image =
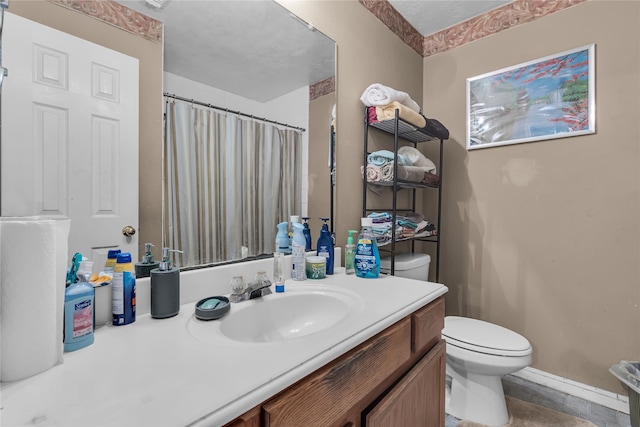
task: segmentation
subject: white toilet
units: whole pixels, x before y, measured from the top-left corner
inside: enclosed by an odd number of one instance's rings
[[[527,339],[513,331],[488,322],[464,317],[446,316],[442,336],[446,342],[446,374],[451,385],[446,401],[446,412],[459,419],[471,421],[493,427],[505,426],[509,420],[502,384],[501,377],[527,367],[531,362],[532,348]],[[428,280],[430,261],[429,254],[414,253],[396,254],[394,275],[419,280]],[[390,257],[381,258],[381,272],[390,274]]]
[[[446,342],[446,375],[451,381],[450,394],[447,399],[446,412],[459,419],[471,421],[493,427],[505,426],[509,420],[502,384],[501,377],[527,367],[531,362],[532,349],[528,340],[515,332],[500,326],[484,321],[464,317],[446,316],[442,336]]]

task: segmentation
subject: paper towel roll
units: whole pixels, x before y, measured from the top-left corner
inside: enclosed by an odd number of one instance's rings
[[[16,381],[44,371],[63,361],[63,331],[64,299],[67,259],[67,251],[70,220],[57,220],[38,217],[2,217],[0,223],[0,381]]]

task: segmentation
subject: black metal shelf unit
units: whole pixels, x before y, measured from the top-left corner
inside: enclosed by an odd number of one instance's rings
[[[397,109],[395,113],[395,118],[390,120],[370,122],[367,107],[365,113],[363,172],[363,218],[371,212],[386,210],[391,212],[392,218],[391,242],[380,247],[390,246],[389,252],[391,259],[390,271],[391,275],[395,274],[396,243],[411,241],[411,251],[415,250],[415,241],[430,242],[436,244],[435,281],[439,282],[440,264],[441,218],[443,162],[443,146],[444,140],[422,130],[401,118]],[[412,182],[398,179],[398,158],[397,154],[400,140],[410,142],[415,148],[419,143],[430,142],[439,142],[439,160],[438,164],[439,186]],[[396,237],[396,219],[398,212],[416,211],[416,190],[427,188],[437,192],[437,217],[435,226],[437,231],[436,235],[422,236],[417,235],[407,238]],[[369,133],[371,128],[393,135],[393,181],[385,182],[376,181],[372,182],[367,180],[366,168],[369,152],[368,146]],[[368,208],[367,201],[368,183],[389,186],[392,190],[392,205],[390,209]],[[409,189],[411,193],[411,208],[397,208],[397,192],[403,189]]]

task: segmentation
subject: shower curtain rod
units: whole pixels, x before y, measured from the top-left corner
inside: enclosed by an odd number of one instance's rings
[[[249,118],[270,123],[289,128],[303,132],[307,132],[304,128],[293,126],[288,124],[275,121],[260,117],[258,117],[237,111],[230,110],[226,108],[219,107],[214,105],[186,98],[174,94],[166,93],[166,92],[162,94],[166,97],[175,99],[206,107],[219,110]]]

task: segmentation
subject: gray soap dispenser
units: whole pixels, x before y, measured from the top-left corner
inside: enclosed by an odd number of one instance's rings
[[[162,251],[162,261],[159,263],[159,267],[150,271],[151,317],[160,319],[172,317],[178,314],[180,306],[180,284],[179,269],[176,267],[171,268],[171,262],[169,258],[169,252],[183,252],[178,250],[173,250],[165,246]]]
[[[142,258],[141,262],[135,264],[135,270],[136,278],[142,278],[150,276],[150,271],[159,267],[159,262],[155,261],[151,249],[154,245],[150,243],[145,243],[145,254]]]

